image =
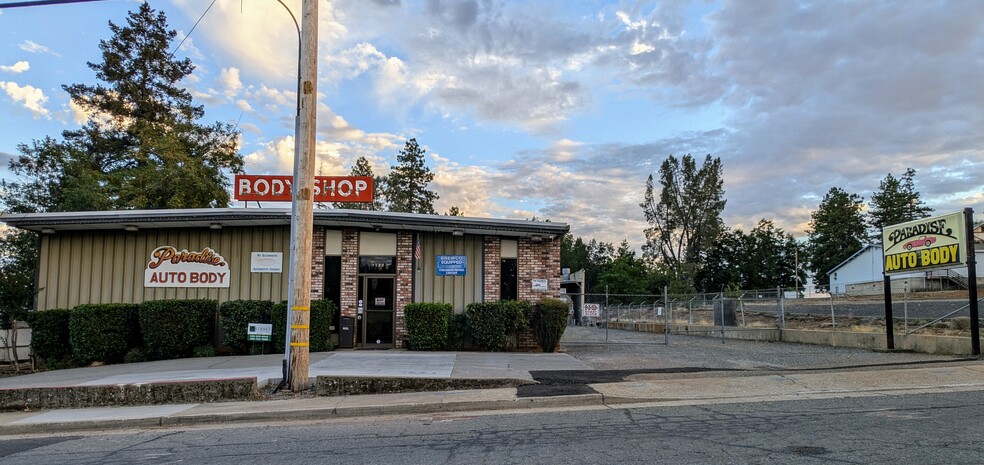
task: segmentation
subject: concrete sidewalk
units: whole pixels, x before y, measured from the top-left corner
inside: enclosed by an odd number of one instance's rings
[[[173,427],[214,424],[329,420],[333,418],[541,408],[623,408],[631,406],[758,402],[786,400],[911,394],[933,392],[984,391],[984,365],[975,362],[956,365],[859,371],[848,371],[747,375],[736,377],[726,373],[687,379],[667,379],[662,375],[651,377],[644,374],[634,375],[630,381],[590,385],[597,393],[554,397],[518,397],[516,388],[325,397],[305,397],[279,400],[165,405],[138,407],[95,408],[7,413],[0,414],[0,435],[85,431],[148,427]]]

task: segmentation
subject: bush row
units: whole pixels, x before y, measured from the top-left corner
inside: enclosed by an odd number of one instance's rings
[[[32,332],[32,349],[36,357],[46,366],[55,367],[86,365],[96,362],[109,363],[132,362],[216,355],[212,344],[218,307],[225,344],[236,354],[246,354],[251,346],[247,339],[247,323],[273,323],[274,339],[269,346],[282,352],[287,312],[285,303],[276,304],[266,301],[228,301],[219,306],[216,300],[161,300],[134,304],[84,304],[71,309],[57,309],[33,312],[28,319]],[[313,301],[311,307],[310,338],[312,351],[332,350],[330,328],[335,310],[334,304],[328,301]]]
[[[552,352],[557,346],[566,326],[568,314],[568,303],[558,299],[543,299],[533,305],[525,301],[508,301],[473,303],[468,305],[464,314],[454,315],[451,304],[429,303],[408,304],[405,310],[405,323],[410,350],[460,350],[470,343],[480,350],[489,351],[502,351],[510,348],[510,343],[522,331],[533,328],[540,346],[546,352]]]

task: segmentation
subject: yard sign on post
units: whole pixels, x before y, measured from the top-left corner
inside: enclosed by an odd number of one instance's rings
[[[976,276],[973,241],[972,226],[972,209],[967,209],[962,212],[956,212],[944,215],[922,219],[885,227],[882,232],[883,246],[883,262],[885,278],[886,314],[886,329],[889,340],[889,349],[894,348],[890,290],[890,275],[943,268],[952,268],[967,264],[968,268],[968,283],[971,290],[970,298],[972,327],[971,331],[973,354],[980,355],[979,330],[976,326],[977,317]]]

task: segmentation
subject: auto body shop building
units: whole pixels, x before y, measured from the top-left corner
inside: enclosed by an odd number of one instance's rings
[[[410,302],[450,302],[458,314],[470,303],[512,299],[534,301],[547,297],[560,298],[560,242],[569,227],[563,223],[442,216],[340,209],[315,210],[311,299],[330,299],[338,304],[340,316],[359,320],[352,343],[357,347],[402,347],[405,336],[402,310]],[[11,226],[40,233],[36,310],[67,308],[89,303],[133,303],[165,299],[214,299],[220,302],[242,299],[287,301],[290,246],[290,209],[227,208],[215,209],[110,211],[3,215],[0,220]]]

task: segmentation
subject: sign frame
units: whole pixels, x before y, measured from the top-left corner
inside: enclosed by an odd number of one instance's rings
[[[467,255],[437,255],[435,261],[437,276],[467,276]]]
[[[945,214],[888,226],[882,229],[882,260],[884,275],[890,275],[960,267],[967,264],[966,225],[963,211]]]

